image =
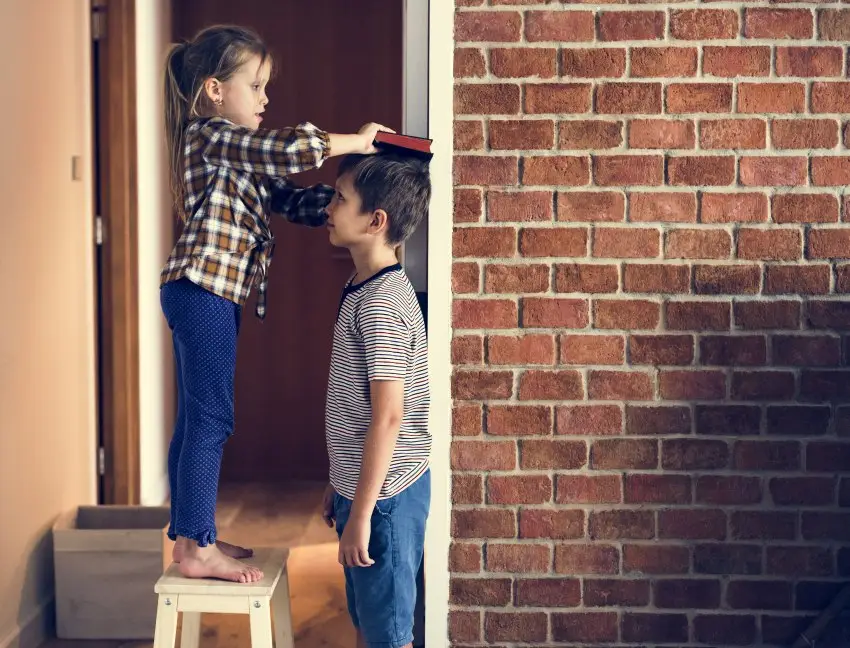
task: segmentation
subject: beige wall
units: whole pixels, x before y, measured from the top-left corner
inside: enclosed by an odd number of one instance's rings
[[[159,273],[171,249],[174,222],[168,193],[167,162],[164,140],[162,98],[162,70],[171,32],[168,0],[143,0],[136,3],[137,132],[138,152],[138,216],[140,388],[140,442],[141,504],[160,505],[167,496],[167,450],[173,427],[175,393],[171,339],[159,306]]]
[[[95,502],[95,428],[93,263],[90,155],[90,103],[88,2],[84,0],[6,0],[0,3],[0,23],[4,26],[0,49],[0,81],[4,90],[0,113],[4,125],[3,144],[0,148],[0,230],[3,243],[0,258],[0,290],[4,314],[0,323],[0,603],[0,647],[15,642],[20,628],[34,621],[30,629],[37,628],[52,597],[52,555],[49,530],[56,516],[66,508]],[[81,154],[82,181],[72,181],[72,159]]]

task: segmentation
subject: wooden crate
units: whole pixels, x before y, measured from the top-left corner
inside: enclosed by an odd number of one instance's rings
[[[155,583],[169,564],[172,544],[166,535],[169,518],[169,507],[113,506],[91,506],[77,508],[61,516],[53,527],[57,629],[57,637],[64,639],[150,639],[154,637],[157,600],[154,590]]]

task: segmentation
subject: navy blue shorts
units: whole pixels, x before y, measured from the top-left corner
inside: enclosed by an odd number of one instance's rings
[[[430,469],[410,486],[394,497],[377,502],[371,518],[371,532],[368,550],[374,564],[368,567],[344,567],[348,608],[354,625],[363,635],[368,645],[374,648],[399,648],[413,642],[414,611],[417,595],[417,576],[423,559],[425,528],[430,506]],[[352,501],[336,493],[334,500],[334,513],[337,532],[341,537],[351,512]]]

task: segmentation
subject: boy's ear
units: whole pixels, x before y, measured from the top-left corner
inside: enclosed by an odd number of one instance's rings
[[[373,212],[369,227],[370,233],[375,234],[379,234],[386,231],[388,229],[389,221],[388,215],[384,209],[378,209]]]

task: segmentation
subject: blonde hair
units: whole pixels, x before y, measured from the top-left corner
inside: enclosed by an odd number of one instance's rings
[[[184,223],[186,219],[184,204],[185,193],[184,168],[185,132],[190,122],[211,112],[210,102],[204,90],[204,84],[211,78],[226,82],[251,56],[259,56],[262,62],[271,61],[271,56],[263,40],[250,29],[229,25],[216,25],[207,28],[198,33],[192,41],[178,44],[169,52],[165,67],[165,123],[167,146],[169,157],[170,182],[175,208]]]

